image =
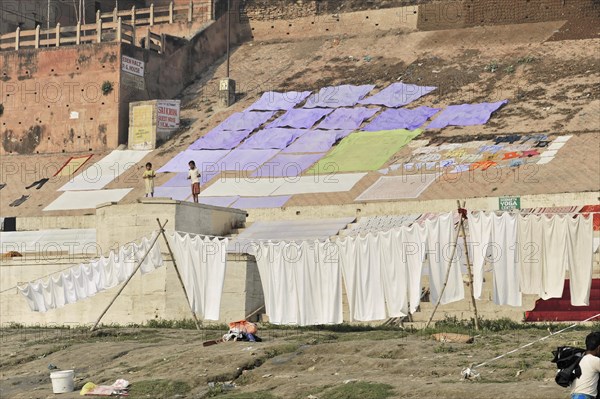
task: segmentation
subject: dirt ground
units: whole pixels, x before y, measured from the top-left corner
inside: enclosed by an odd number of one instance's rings
[[[218,330],[199,332],[192,330],[138,328],[103,329],[89,336],[86,330],[5,329],[1,331],[0,398],[22,399],[77,398],[79,393],[53,395],[48,365],[75,370],[77,390],[87,382],[110,385],[118,378],[127,379],[132,385],[131,398],[207,398],[211,397],[261,399],[287,398],[350,399],[420,398],[488,399],[493,397],[538,399],[567,398],[568,392],[554,383],[555,366],[551,362],[551,351],[560,345],[581,345],[586,334],[597,325],[549,337],[550,331],[557,332],[559,326],[537,328],[471,332],[475,336],[473,344],[441,343],[430,338],[434,330],[405,332],[399,329],[360,331],[293,330],[263,330],[258,333],[265,339],[262,343],[228,342],[208,347],[202,347],[201,341],[218,337],[223,331]],[[461,371],[472,364],[476,365],[515,348],[543,337],[548,338],[516,353],[476,369],[481,377],[475,381],[461,381]],[[223,383],[230,383],[234,388],[224,389]]]

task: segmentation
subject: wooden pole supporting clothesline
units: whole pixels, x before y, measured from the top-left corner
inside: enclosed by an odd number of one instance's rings
[[[173,263],[176,272],[185,296],[185,298],[190,308],[196,327],[199,331],[201,330],[200,323],[194,311],[191,306],[187,292],[177,266],[175,258],[169,244],[169,242],[165,234],[164,228],[168,222],[167,219],[163,225],[157,217],[157,222],[159,226],[159,232],[154,239],[146,252],[132,273],[120,288],[113,298],[98,318],[93,326],[91,327],[90,332],[93,332],[97,327],[104,316],[113,304],[139,269],[156,243],[161,234],[165,241]]]
[[[165,241],[170,255],[173,263],[174,268],[184,293],[186,301],[188,304],[196,326],[197,330],[201,331],[200,323],[193,309],[188,296],[187,291],[185,287],[182,279],[174,256],[172,251],[168,240],[165,234],[164,228],[161,227],[160,231]],[[158,217],[156,222],[161,226]]]
[[[105,315],[132,278],[141,267],[141,266],[156,243],[160,235],[157,234],[147,251],[139,262],[137,266],[115,295],[111,301],[100,315],[93,326],[91,327],[90,332],[92,332],[96,329],[104,315]],[[164,227],[168,222],[168,220],[161,226],[160,223],[158,224],[162,232]]]
[[[468,219],[467,218],[466,211],[466,201],[463,201],[462,207],[460,206],[460,202],[461,201],[457,200],[458,209],[461,219],[460,227],[463,238],[464,247],[468,273],[471,298],[472,303],[474,311],[474,323],[476,331],[479,331],[478,313],[476,301],[474,295],[474,282],[472,270],[472,265],[470,259],[464,224],[464,220]]]
[[[428,328],[431,323],[439,305],[448,283],[450,272],[455,256],[458,243],[458,236],[462,233],[464,242],[468,273],[471,297],[474,310],[475,319],[475,329],[479,331],[478,314],[474,295],[473,278],[470,260],[468,252],[468,247],[466,239],[466,235],[464,225],[464,221],[466,218],[466,201],[464,202],[462,208],[458,199],[457,201],[458,212],[460,217],[459,225],[455,236],[454,243],[446,272],[444,284],[440,293],[438,299],[425,328]]]

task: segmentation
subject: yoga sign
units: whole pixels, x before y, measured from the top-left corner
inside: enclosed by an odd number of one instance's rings
[[[516,209],[521,209],[520,206],[520,197],[500,197],[499,200],[499,210],[502,211],[508,211]]]

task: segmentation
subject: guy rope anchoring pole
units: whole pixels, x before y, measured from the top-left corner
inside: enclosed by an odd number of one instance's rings
[[[107,312],[121,293],[122,292],[141,266],[147,257],[153,247],[160,236],[158,233],[149,247],[147,251],[139,262],[135,269],[124,283],[116,294],[98,318],[93,326],[91,327],[90,332],[93,332],[97,327],[103,317]],[[168,223],[168,219],[162,226],[159,224],[161,231],[164,231],[164,226]]]
[[[472,263],[471,265],[465,230],[464,222],[467,218],[466,201],[463,201],[462,208],[458,199],[457,201],[458,211],[461,219],[460,226],[461,233],[463,237],[464,246],[468,272],[470,289],[471,299],[474,311],[474,324],[476,331],[479,331],[478,316],[476,301],[474,295],[474,288],[472,268]]]
[[[454,258],[455,258],[456,250],[460,228],[457,228],[457,230],[452,248],[452,249],[446,272],[444,284],[440,293],[439,294],[436,304],[427,323],[426,324],[425,328],[428,328],[434,316],[436,311],[439,306],[444,293],[447,286]],[[462,217],[460,222],[462,225]]]
[[[186,301],[190,307],[191,313],[193,317],[197,330],[201,331],[200,323],[189,300],[187,292],[180,274],[176,261],[165,233],[164,226],[165,225],[161,226],[159,219],[157,217],[157,222],[160,226],[160,232],[164,239],[172,261],[175,270],[180,283],[184,293]]]

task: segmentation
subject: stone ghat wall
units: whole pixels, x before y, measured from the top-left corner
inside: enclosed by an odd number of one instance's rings
[[[572,0],[568,1],[562,0],[449,0],[445,1],[438,1],[419,5],[417,28],[423,30],[453,29],[483,25],[495,25],[542,22],[558,20],[572,20],[594,18],[600,18],[600,2],[593,0]]]
[[[540,22],[565,19],[600,18],[600,2],[592,0],[436,0],[250,0],[245,0],[240,3],[242,15],[252,21],[289,20],[305,17],[358,11],[419,5],[419,20],[418,29],[423,30],[433,30],[459,28],[486,25]]]

